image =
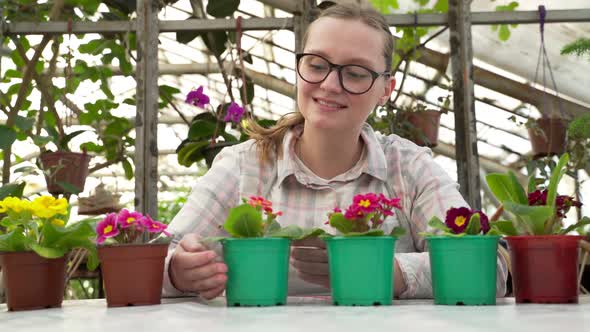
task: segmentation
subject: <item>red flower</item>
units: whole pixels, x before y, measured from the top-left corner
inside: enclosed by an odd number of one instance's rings
[[[465,207],[458,208],[451,208],[447,211],[445,221],[446,226],[451,229],[452,233],[458,234],[463,233],[467,227],[471,216],[473,212],[469,209]]]
[[[569,210],[572,206],[579,208],[583,205],[581,202],[574,200],[573,196],[561,195],[557,195],[555,204],[556,208],[556,215],[561,218],[565,218],[565,215]],[[547,190],[537,190],[528,194],[528,198],[529,206],[546,205],[548,192]]]

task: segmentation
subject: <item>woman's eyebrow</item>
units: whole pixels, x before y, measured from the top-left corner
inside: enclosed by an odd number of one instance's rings
[[[343,65],[352,64],[365,66],[371,69],[374,65],[371,61],[365,58],[357,57],[353,57],[351,58],[347,58],[347,60],[343,62],[338,62],[337,64]],[[324,57],[330,61],[332,61],[326,53],[318,50],[316,50],[310,49],[312,50],[307,50],[303,53],[310,53],[319,55]]]

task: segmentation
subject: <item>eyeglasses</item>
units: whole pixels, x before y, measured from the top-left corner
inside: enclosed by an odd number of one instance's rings
[[[323,82],[329,75],[333,69],[337,70],[339,81],[342,88],[350,94],[363,94],[370,90],[377,78],[381,76],[388,77],[392,76],[390,72],[385,72],[379,73],[367,68],[363,66],[350,64],[344,65],[340,65],[332,63],[323,57],[319,55],[308,53],[300,53],[296,54],[297,66],[297,71],[300,78],[309,83],[315,84]]]

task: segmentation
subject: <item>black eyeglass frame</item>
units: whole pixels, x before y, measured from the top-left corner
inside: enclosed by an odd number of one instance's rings
[[[332,63],[324,57],[320,55],[312,53],[296,53],[296,69],[298,76],[306,82],[313,84],[318,84],[323,82],[329,76],[333,69],[336,69],[341,87],[342,89],[351,94],[358,95],[363,94],[369,91],[372,87],[379,76],[383,76],[387,78],[391,77],[391,71],[380,72],[376,72],[362,65],[350,64],[341,65]],[[372,77],[372,81],[369,87],[365,91],[361,92],[351,92],[345,87],[343,83],[342,72],[342,68],[351,67],[351,66],[358,67],[362,68],[366,70],[370,73]],[[322,80],[315,82],[309,81],[304,78],[300,73],[299,68],[301,58],[308,55],[316,56],[320,58],[327,62],[329,66],[329,69],[325,76]]]

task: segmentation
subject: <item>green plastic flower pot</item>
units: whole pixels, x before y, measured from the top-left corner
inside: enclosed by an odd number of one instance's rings
[[[466,235],[462,237],[453,237],[437,236],[427,238],[430,259],[434,300],[435,304],[444,305],[496,305],[497,251],[499,236]]]
[[[290,246],[290,240],[281,238],[250,238],[238,239],[231,238],[223,240],[224,254],[224,260],[228,267],[228,279],[226,287],[227,306],[263,306],[282,305],[286,304],[287,295]]]
[[[333,305],[391,305],[393,296],[393,257],[396,238],[388,236],[361,236],[357,237],[334,237],[326,239],[329,260],[330,280]]]

